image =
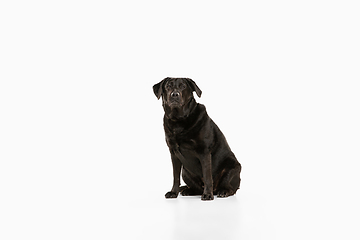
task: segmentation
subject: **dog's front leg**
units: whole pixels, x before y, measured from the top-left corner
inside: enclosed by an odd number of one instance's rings
[[[202,194],[201,200],[212,200],[214,199],[213,192],[213,184],[212,173],[211,154],[209,153],[207,154],[205,154],[201,159],[202,170],[203,174],[204,188],[203,196]]]
[[[173,154],[171,154],[172,163],[173,167],[173,186],[171,190],[172,191],[167,192],[165,195],[166,198],[177,198],[178,194],[180,190],[180,177],[181,167],[182,165],[179,159]]]

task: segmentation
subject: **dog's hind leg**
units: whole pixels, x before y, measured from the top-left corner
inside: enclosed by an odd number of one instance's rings
[[[218,198],[219,197],[226,197],[234,195],[239,188],[241,179],[240,178],[241,166],[239,162],[231,160],[234,161],[226,167],[223,171],[224,171],[221,178],[219,182],[219,184],[216,190]]]
[[[204,191],[203,186],[203,182],[200,177],[195,176],[188,171],[184,168],[182,170],[182,177],[187,186],[182,186],[180,192],[182,196],[189,196],[202,195],[203,191]]]

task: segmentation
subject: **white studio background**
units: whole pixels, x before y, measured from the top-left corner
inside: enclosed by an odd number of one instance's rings
[[[358,1],[221,1],[108,1],[1,1],[0,9],[0,239],[133,239],[149,239],[153,237],[172,239],[212,238],[237,239],[359,239],[359,197],[360,123],[359,102],[360,60],[359,5]],[[204,95],[198,101],[206,105],[209,114],[222,130],[243,167],[241,188],[236,196],[205,203],[194,197],[165,200],[164,195],[172,186],[172,169],[162,127],[163,109],[151,90],[153,85],[168,76],[190,77],[197,82]]]

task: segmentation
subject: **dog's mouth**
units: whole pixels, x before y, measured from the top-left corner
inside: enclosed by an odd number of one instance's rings
[[[170,101],[168,105],[171,107],[177,107],[181,106],[181,102],[176,100],[171,100],[173,101]]]

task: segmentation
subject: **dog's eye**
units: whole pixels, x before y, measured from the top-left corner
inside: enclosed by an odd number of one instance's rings
[[[184,84],[180,84],[179,87],[182,91],[183,90],[186,88],[186,85]]]
[[[166,89],[174,88],[173,87],[173,83],[171,82],[166,85]]]

